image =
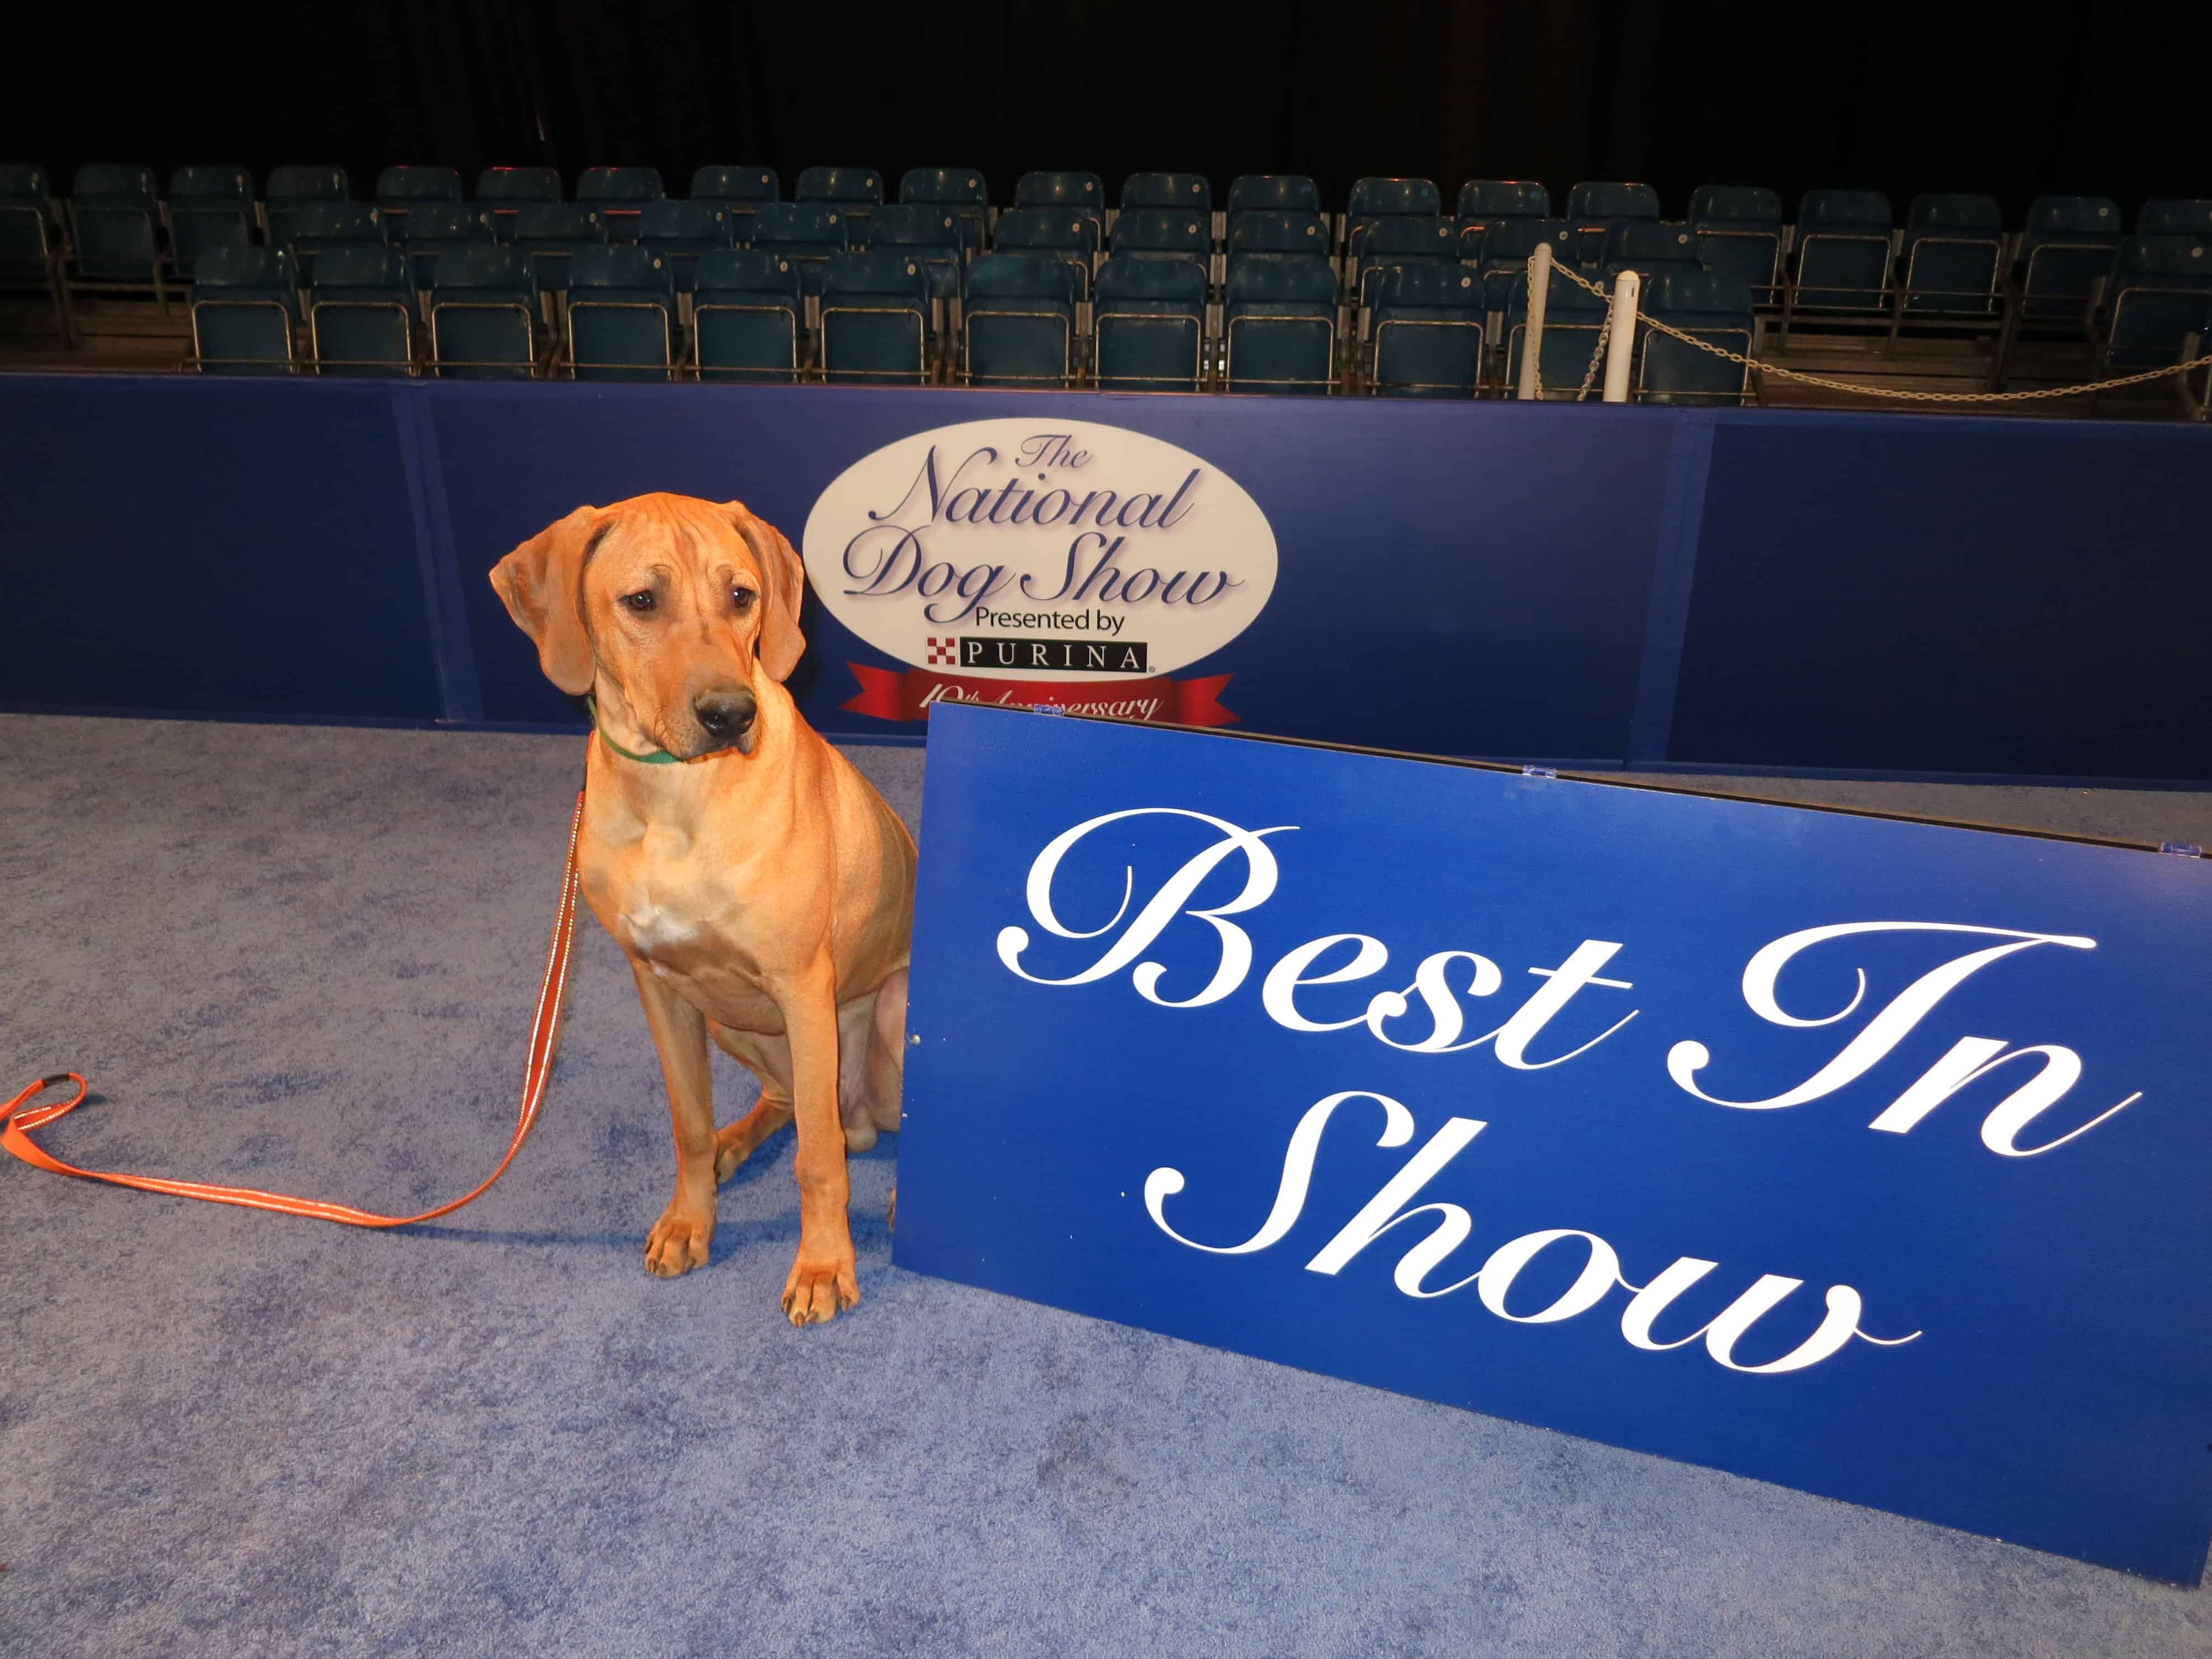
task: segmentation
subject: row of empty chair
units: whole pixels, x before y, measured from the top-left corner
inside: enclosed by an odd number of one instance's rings
[[[1065,383],[1078,372],[1075,277],[1064,264],[989,255],[959,271],[951,307],[925,264],[895,248],[829,255],[804,282],[799,263],[771,249],[708,248],[680,263],[649,245],[586,244],[554,262],[496,243],[455,246],[435,253],[425,283],[409,250],[361,242],[320,246],[306,270],[293,250],[236,246],[211,250],[200,261],[191,305],[197,364],[216,373],[434,374],[471,379],[556,373],[586,378],[672,377],[789,381],[813,370],[833,380],[924,383],[966,362],[966,333],[981,335],[974,357],[986,384]],[[1102,307],[1124,293],[1153,295],[1143,278],[1194,272],[1113,264],[1099,273]],[[1046,323],[1053,349],[1040,357],[1033,337]]]
[[[557,311],[521,252],[489,244],[441,252],[422,289],[404,250],[359,244],[324,250],[304,278],[287,249],[224,246],[204,255],[190,301],[196,365],[206,373],[663,380],[919,385],[946,382],[1013,389],[1092,385],[1105,390],[1323,394],[1348,387],[1391,396],[1464,398],[1501,388],[1518,371],[1526,297],[1512,296],[1502,331],[1488,319],[1479,279],[1462,266],[1401,266],[1387,272],[1367,309],[1372,338],[1356,358],[1348,349],[1334,275],[1322,261],[1254,260],[1232,270],[1219,307],[1210,307],[1205,270],[1193,261],[1108,258],[1090,288],[1091,337],[1082,337],[1076,273],[1065,263],[987,253],[962,270],[957,307],[944,307],[922,263],[893,249],[836,253],[824,261],[811,297],[794,261],[768,249],[713,249],[697,256],[683,286],[669,261],[646,246],[592,246],[572,256]],[[1662,272],[1648,292],[1645,313],[1745,354],[1753,346],[1753,305],[1741,282],[1723,273]],[[1637,395],[1656,402],[1740,402],[1746,371],[1646,329],[1635,343]],[[1555,277],[1542,356],[1542,386],[1557,393],[1583,380],[1605,311],[1582,290]]]
[[[1322,215],[1314,180],[1293,174],[1241,176],[1217,213],[1211,183],[1199,173],[1134,173],[1109,206],[1103,180],[1089,173],[1030,173],[1017,184],[1014,207],[994,209],[980,171],[914,168],[886,204],[884,175],[867,168],[809,168],[787,203],[773,168],[726,165],[698,169],[687,198],[669,198],[651,168],[592,168],[568,201],[551,169],[489,168],[468,201],[453,168],[394,167],[377,179],[374,201],[355,201],[342,168],[279,167],[258,198],[243,168],[182,167],[159,200],[150,169],[98,165],[80,168],[64,211],[35,167],[0,167],[0,273],[43,280],[56,295],[149,287],[167,306],[163,279],[191,275],[211,249],[259,246],[283,252],[304,299],[320,257],[342,246],[396,250],[421,310],[442,254],[461,246],[511,246],[523,257],[543,324],[557,332],[568,266],[583,250],[635,243],[660,257],[679,297],[704,254],[749,247],[785,258],[798,276],[811,335],[830,260],[862,250],[898,252],[919,266],[928,287],[928,335],[951,346],[949,373],[960,373],[969,267],[987,255],[1065,264],[1075,289],[1069,356],[1085,373],[1104,317],[1126,341],[1133,306],[1177,303],[1202,281],[1202,333],[1228,350],[1231,280],[1243,267],[1319,261],[1335,284],[1338,380],[1378,346],[1376,309],[1392,273],[1421,268],[1467,271],[1486,322],[1486,349],[1504,352],[1516,290],[1537,246],[1588,273],[1731,276],[1788,331],[1806,324],[2001,331],[1997,363],[2020,333],[2087,331],[2111,366],[2171,363],[2206,327],[2212,276],[2212,199],[2147,202],[2130,234],[2109,198],[2040,197],[2016,232],[1987,196],[1916,197],[1899,225],[1887,197],[1870,191],[1814,190],[1786,222],[1778,193],[1758,186],[1700,186],[1680,221],[1664,220],[1658,192],[1640,183],[1577,184],[1556,216],[1548,189],[1530,180],[1469,180],[1446,216],[1432,180],[1363,179],[1335,216]],[[1252,279],[1237,283],[1240,319],[1252,304],[1321,305],[1319,277],[1283,277],[1297,297],[1255,300]],[[1146,262],[1192,264],[1201,275],[1134,272]],[[1109,264],[1124,274],[1096,291]]]

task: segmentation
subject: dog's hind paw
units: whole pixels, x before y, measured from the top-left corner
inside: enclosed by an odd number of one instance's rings
[[[716,1132],[714,1177],[717,1186],[727,1181],[763,1142],[792,1119],[789,1105],[763,1099],[744,1118],[722,1127]]]
[[[656,1276],[674,1277],[708,1263],[716,1218],[711,1210],[703,1217],[672,1203],[650,1230],[645,1249],[645,1266]]]
[[[848,1252],[842,1258],[822,1263],[811,1263],[803,1259],[795,1261],[781,1300],[784,1312],[796,1328],[829,1322],[836,1315],[856,1306],[860,1299],[852,1255]]]

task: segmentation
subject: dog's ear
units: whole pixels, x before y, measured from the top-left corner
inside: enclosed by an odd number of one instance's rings
[[[774,680],[784,681],[797,665],[806,645],[799,623],[807,582],[803,562],[782,532],[751,514],[740,501],[726,504],[738,530],[754,553],[763,586],[763,615],[758,649],[762,665]]]
[[[586,506],[579,508],[514,550],[492,570],[490,579],[514,623],[536,643],[544,675],[563,691],[578,696],[590,690],[594,678],[593,654],[583,613],[582,578],[585,558],[595,532],[606,520],[600,508]]]

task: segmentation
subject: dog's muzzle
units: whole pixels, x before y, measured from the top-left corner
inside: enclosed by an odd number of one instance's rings
[[[757,713],[757,700],[750,689],[707,691],[696,697],[691,707],[694,716],[712,745],[750,747],[745,741],[751,731]]]

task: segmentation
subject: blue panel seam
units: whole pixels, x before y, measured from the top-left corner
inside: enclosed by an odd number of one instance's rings
[[[475,723],[483,720],[480,683],[469,632],[441,460],[426,388],[410,385],[392,387],[391,396],[403,471],[416,535],[417,554],[429,619],[445,722]]]
[[[1668,754],[1716,426],[1715,410],[1684,411],[1674,427],[1634,706],[1631,719],[1627,762],[1633,768],[1664,760]]]

